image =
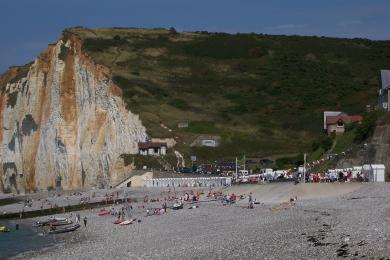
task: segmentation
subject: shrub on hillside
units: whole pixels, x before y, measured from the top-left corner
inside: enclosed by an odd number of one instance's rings
[[[276,164],[278,168],[285,168],[292,167],[296,167],[303,164],[304,163],[303,158],[303,154],[298,154],[297,156],[289,157],[285,157],[279,158],[276,160]]]
[[[363,116],[363,120],[361,124],[357,127],[356,131],[356,135],[354,139],[355,143],[360,143],[368,139],[373,133],[375,129],[377,121],[381,112],[382,111],[372,111],[374,112],[367,113]]]
[[[320,148],[323,148],[324,151],[328,151],[332,146],[333,142],[333,138],[332,137],[327,135],[324,135],[313,141],[312,146],[312,151],[315,151]]]
[[[189,108],[189,106],[187,102],[188,101],[186,101],[182,99],[176,98],[168,102],[168,104],[176,108],[183,110],[185,110]]]

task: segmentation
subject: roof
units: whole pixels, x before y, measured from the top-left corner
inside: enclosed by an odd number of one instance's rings
[[[385,165],[381,164],[371,164],[371,167],[375,169],[385,169]]]
[[[163,147],[163,146],[167,147],[167,144],[165,143],[149,142],[140,142],[142,143],[138,143],[139,150],[140,149],[157,148]]]
[[[341,120],[345,123],[349,123],[358,122],[362,121],[362,116],[358,115],[354,115],[352,116],[327,116],[326,119],[326,123],[327,125],[331,124],[335,124],[340,120]]]
[[[324,111],[324,129],[326,129],[326,118],[329,116],[338,116],[344,113],[340,111]]]
[[[201,140],[213,140],[217,141],[221,140],[221,137],[220,136],[206,135],[201,135],[196,139]]]
[[[381,74],[380,81],[381,82],[380,87],[382,89],[389,89],[390,87],[390,70],[381,70],[380,73]]]

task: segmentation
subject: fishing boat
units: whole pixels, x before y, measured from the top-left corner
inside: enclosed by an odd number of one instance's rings
[[[5,226],[0,226],[0,232],[10,232],[10,230]]]
[[[55,228],[49,231],[48,233],[51,234],[57,234],[71,232],[76,230],[81,227],[80,226],[79,224],[75,224],[75,225],[63,227],[61,228]]]

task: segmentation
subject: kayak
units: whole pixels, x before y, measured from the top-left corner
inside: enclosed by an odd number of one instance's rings
[[[110,212],[107,210],[104,209],[102,210],[98,213],[98,216],[101,216],[108,215]]]
[[[77,229],[81,227],[80,226],[79,224],[75,224],[75,225],[65,227],[51,230],[50,229],[49,234],[56,234],[70,232],[77,230]]]
[[[0,232],[10,232],[10,230],[5,226],[0,226]]]
[[[118,225],[128,225],[132,223],[132,221],[128,220],[122,222]]]
[[[127,225],[132,224],[132,222],[136,219],[130,219],[132,220],[127,220],[120,223],[118,224],[121,225]]]

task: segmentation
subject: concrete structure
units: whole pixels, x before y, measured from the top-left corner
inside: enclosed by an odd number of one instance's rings
[[[212,187],[223,186],[230,186],[232,178],[230,177],[197,177],[193,178],[167,178],[145,179],[144,182],[144,186],[147,187],[174,187],[172,186],[179,187],[207,187],[214,186]]]
[[[213,136],[205,135],[201,135],[196,138],[191,145],[192,146],[201,146],[212,147],[216,147],[220,145],[221,141],[221,137],[219,136]]]
[[[165,143],[148,142],[144,142],[142,143],[138,143],[139,153],[140,155],[144,155],[161,156],[166,155],[167,148],[167,144]]]
[[[153,172],[146,172],[143,174],[139,175],[135,175],[130,177],[118,185],[117,184],[116,188],[133,187],[144,187],[144,181],[153,178]]]
[[[368,181],[373,182],[385,182],[385,166],[382,164],[364,164],[362,168],[362,173],[363,175]]]
[[[390,90],[389,92],[390,86],[390,70],[381,70],[380,73],[380,83],[378,93],[378,107],[381,109],[385,109],[386,111],[390,111],[390,103],[389,105],[390,99]]]

